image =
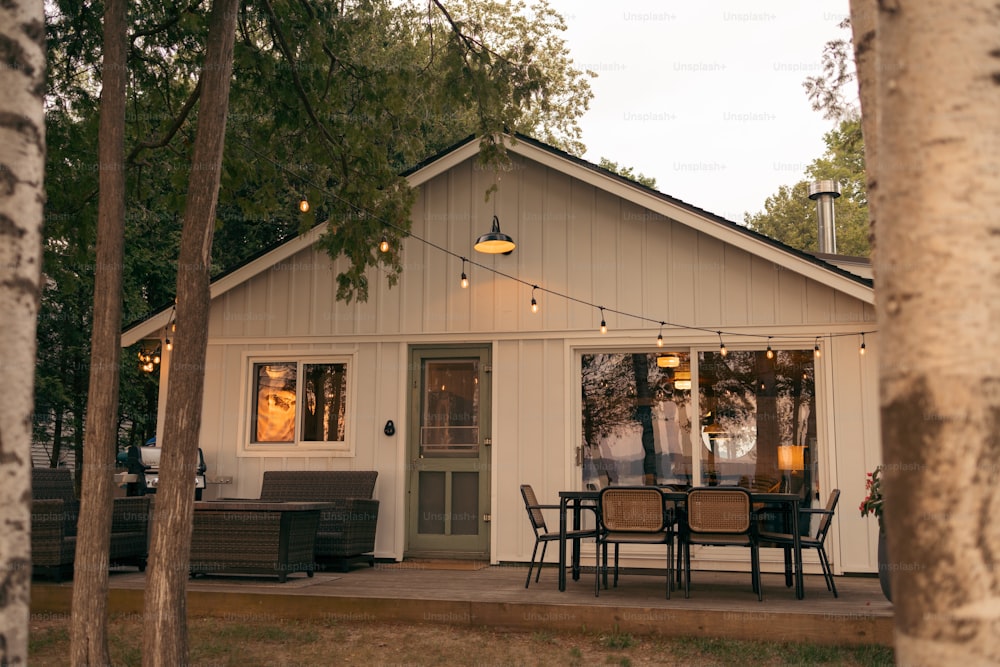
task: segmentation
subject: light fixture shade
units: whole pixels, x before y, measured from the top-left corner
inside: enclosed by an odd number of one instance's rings
[[[474,246],[474,250],[487,254],[501,254],[508,255],[512,253],[516,245],[511,237],[501,232],[498,217],[494,215],[490,232],[482,235],[478,238]]]
[[[681,361],[678,355],[672,353],[658,356],[656,361],[659,368],[676,368],[680,366]]]
[[[805,447],[800,445],[782,445],[777,447],[778,461],[778,469],[786,471],[804,471],[804,451]]]

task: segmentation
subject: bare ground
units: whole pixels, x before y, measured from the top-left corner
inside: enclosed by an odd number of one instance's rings
[[[893,650],[882,647],[836,647],[702,639],[681,640],[658,637],[635,637],[626,634],[554,633],[541,629],[532,633],[428,624],[399,624],[321,620],[252,622],[242,619],[194,618],[189,621],[190,666],[222,667],[422,665],[659,665],[892,665]],[[38,667],[67,665],[69,642],[69,618],[63,615],[32,616],[29,663]],[[141,665],[142,622],[137,616],[112,616],[108,629],[112,665]]]

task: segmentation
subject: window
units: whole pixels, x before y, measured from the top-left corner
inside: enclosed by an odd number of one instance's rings
[[[251,367],[252,403],[249,441],[251,445],[341,445],[346,444],[349,364],[347,360],[274,360],[252,360]]]
[[[755,491],[781,491],[799,493],[807,506],[818,489],[818,465],[814,353],[811,349],[767,351],[763,350],[731,351],[724,357],[719,352],[619,353],[582,354],[581,358],[583,487],[588,488],[633,484],[716,485],[740,485]]]
[[[701,420],[700,432],[701,484],[739,484],[755,491],[792,491],[809,498],[816,483],[816,417],[814,355],[812,350],[776,350],[772,355],[759,351],[730,351],[724,358],[719,352],[702,352],[698,354],[698,385]]]

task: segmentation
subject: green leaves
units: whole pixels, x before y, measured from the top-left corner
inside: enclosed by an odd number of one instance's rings
[[[777,192],[765,201],[764,210],[755,214],[745,214],[744,221],[749,228],[801,250],[809,252],[818,252],[818,227],[815,201],[808,199],[808,186],[811,181],[832,179],[841,184],[842,194],[834,202],[838,254],[866,257],[870,254],[867,202],[865,183],[863,144],[859,119],[849,119],[840,122],[839,126],[825,135],[826,153],[812,162],[805,171],[810,180],[802,180],[792,186],[781,186]]]

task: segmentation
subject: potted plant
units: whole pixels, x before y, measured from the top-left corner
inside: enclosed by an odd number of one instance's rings
[[[874,515],[878,522],[879,527],[878,550],[877,554],[879,579],[882,590],[886,598],[891,601],[890,571],[886,549],[886,542],[883,518],[883,508],[884,500],[881,487],[881,478],[882,466],[880,465],[872,472],[867,474],[866,485],[866,496],[859,507],[862,517]]]

